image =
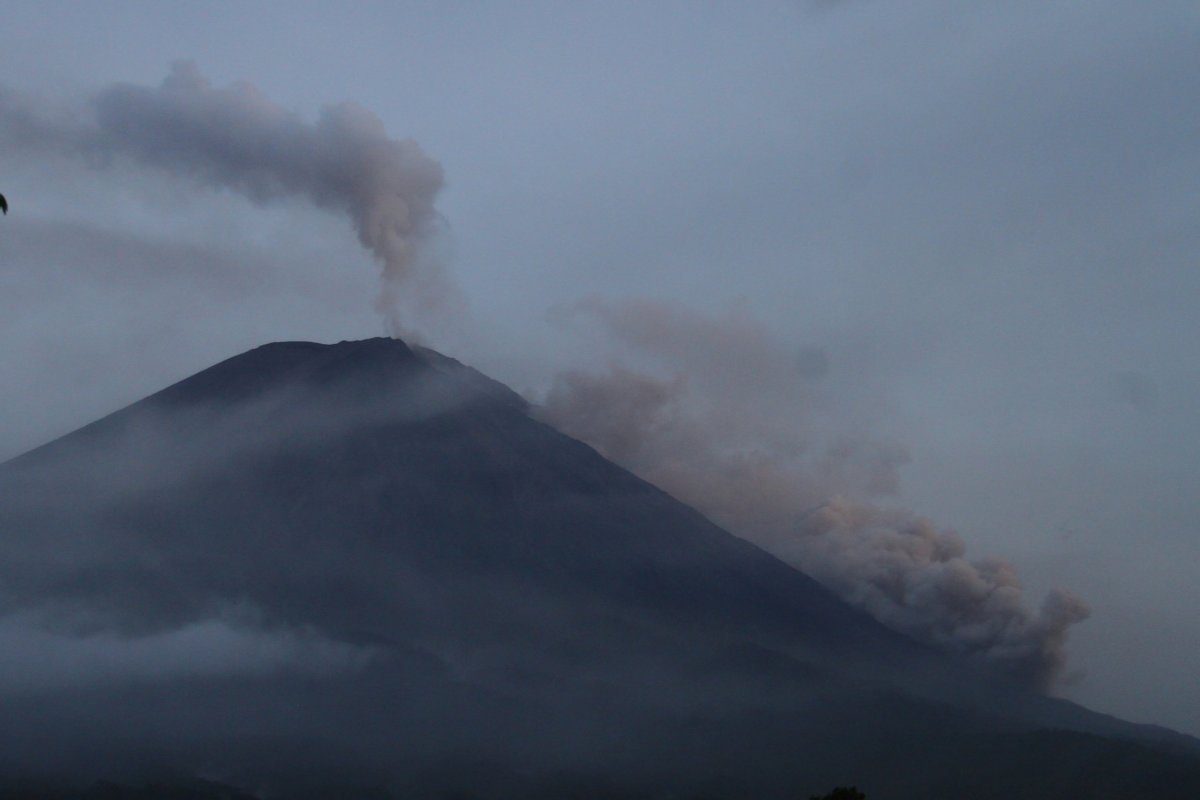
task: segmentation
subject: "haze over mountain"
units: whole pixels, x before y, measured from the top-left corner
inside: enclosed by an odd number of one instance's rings
[[[705,791],[710,796],[805,796],[836,784],[856,782],[873,798],[965,795],[1053,797],[1070,785],[1080,797],[1151,792],[1163,797],[1192,797],[1200,786],[1200,746],[1187,736],[1119,721],[1034,692],[983,662],[946,654],[887,629],[799,572],[544,423],[511,390],[445,356],[388,338],[328,345],[298,342],[268,344],[217,365],[0,467],[0,763],[5,778],[65,782],[213,779],[267,796],[351,796],[358,790],[427,797],[455,789],[504,798],[575,790],[629,797]]]
[[[459,788],[522,796],[570,778],[619,791],[799,794],[854,780],[891,795],[1181,794],[1193,786],[1188,758],[1088,736],[1127,737],[1188,751],[1191,741],[1101,718],[1029,691],[1055,690],[1196,731],[1194,602],[1197,373],[1186,356],[1195,335],[1194,204],[1198,16],[1185,2],[1147,10],[1117,5],[766,4],[752,9],[647,5],[313,9],[72,8],[68,15],[17,2],[8,10],[0,104],[0,169],[15,210],[0,235],[5,458],[196,368],[268,338],[323,338],[373,334],[372,299],[388,333],[417,331],[538,400],[538,408],[430,351],[366,343],[270,346],[198,377],[0,469],[0,677],[10,773],[68,779],[215,776],[247,789],[344,795],[347,784],[407,793]],[[441,269],[451,248],[460,273]]]
[[[829,356],[820,348],[797,353],[774,342],[764,328],[746,319],[713,320],[666,303],[604,301],[593,296],[556,312],[564,321],[588,315],[619,340],[666,363],[667,375],[614,363],[605,372],[567,369],[557,375],[544,403],[546,419],[664,489],[821,579],[848,600],[890,626],[930,643],[986,660],[1044,689],[1054,685],[1067,665],[1065,644],[1070,627],[1088,617],[1089,605],[1073,593],[1054,587],[1036,612],[1026,600],[1014,566],[1000,559],[968,559],[960,536],[910,512],[871,504],[895,493],[907,450],[858,426],[831,426],[814,411],[817,385],[829,369]],[[442,184],[442,169],[412,141],[389,138],[380,119],[352,102],[330,105],[310,124],[273,102],[248,81],[215,88],[191,62],[176,62],[159,87],[116,84],[97,93],[84,113],[67,113],[39,99],[0,88],[0,126],[24,148],[97,163],[147,166],[195,184],[226,188],[263,206],[303,198],[313,205],[347,215],[360,242],[383,267],[377,307],[391,332],[401,330],[401,308],[444,308],[453,283],[425,251],[438,222],[434,203]]]
[[[941,2],[565,3],[192,6],[187,4],[63,4],[8,0],[0,36],[0,186],[12,206],[0,229],[0,460],[9,458],[211,364],[267,341],[359,339],[387,332],[371,305],[400,299],[406,328],[536,400],[579,398],[619,370],[666,400],[649,419],[680,440],[695,420],[718,421],[725,396],[658,342],[635,341],[589,311],[563,328],[559,311],[595,297],[610,307],[660,305],[737,333],[754,323],[805,391],[750,385],[761,372],[734,373],[770,429],[750,431],[807,479],[796,495],[833,477],[886,493],[852,501],[930,520],[928,532],[961,531],[968,563],[1003,558],[1026,588],[1019,620],[1037,622],[1042,599],[1057,587],[1077,592],[1093,610],[1087,623],[1069,627],[1069,661],[1055,690],[1095,708],[1200,734],[1198,526],[1200,372],[1193,367],[1200,328],[1195,187],[1200,184],[1200,19],[1194,1],[950,4]],[[891,620],[944,645],[1007,653],[1003,636],[908,609]],[[686,474],[652,436],[624,464],[679,497]],[[709,517],[799,563],[797,536],[734,526],[727,493],[707,491]],[[821,436],[873,444],[845,469]],[[909,588],[932,588],[942,567],[915,559]],[[759,367],[755,352],[728,346],[719,361]],[[857,583],[877,612],[893,612],[891,595]],[[796,439],[817,431],[798,463],[787,461]],[[856,517],[829,506],[839,535]],[[809,470],[826,451],[834,468],[822,477]],[[710,446],[724,452],[744,425]]]

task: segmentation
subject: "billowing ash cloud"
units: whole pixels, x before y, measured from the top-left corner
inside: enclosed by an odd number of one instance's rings
[[[326,107],[312,124],[272,102],[251,84],[243,82],[215,89],[191,63],[180,62],[158,88],[121,84],[105,89],[93,97],[88,113],[55,112],[10,91],[0,92],[0,129],[10,145],[80,153],[95,165],[107,165],[124,158],[217,187],[230,189],[261,205],[299,196],[319,207],[348,215],[361,242],[383,266],[383,286],[378,305],[393,332],[398,332],[397,301],[402,282],[412,277],[422,242],[435,230],[438,219],[434,203],[443,182],[442,169],[414,141],[389,138],[379,117],[350,101]]]
[[[738,314],[717,321],[652,302],[619,304],[590,299],[563,313],[564,318],[593,320],[624,346],[637,369],[618,362],[599,372],[564,372],[546,395],[541,412],[547,420],[742,535],[801,568],[889,626],[948,649],[986,659],[1023,680],[1047,689],[1065,666],[1064,644],[1069,627],[1087,617],[1087,605],[1066,591],[1052,591],[1036,612],[1027,604],[1013,566],[995,559],[968,560],[960,536],[909,512],[881,507],[878,502],[898,487],[898,468],[908,460],[903,447],[863,436],[855,423],[839,432],[835,399],[822,387],[837,369],[825,351],[809,346],[789,348],[772,338],[765,328]]]
[[[966,560],[964,544],[954,531],[939,529],[927,520],[906,511],[888,510],[837,495],[799,521],[796,540],[776,543],[780,554],[796,562],[839,594],[890,626],[949,649],[988,657],[1021,679],[1048,689],[1067,663],[1063,646],[1070,626],[1088,617],[1088,606],[1074,594],[1056,589],[1048,594],[1036,614],[1025,604],[1020,583],[1012,565],[999,559]]]
[[[853,425],[838,430],[838,363],[823,349],[808,343],[785,347],[759,325],[737,314],[717,321],[656,304],[614,304],[590,300],[564,313],[567,318],[591,318],[625,347],[632,361],[601,372],[564,372],[544,400],[545,418],[725,525],[813,574],[880,620],[920,638],[995,661],[1035,683],[1047,685],[1064,665],[1063,642],[1070,626],[1087,616],[1086,605],[1069,594],[1055,591],[1036,612],[1026,604],[1012,567],[1002,562],[967,560],[959,537],[909,513],[876,505],[897,487],[897,470],[908,459],[904,447],[864,435]],[[436,229],[435,199],[442,185],[442,169],[412,141],[390,139],[377,116],[349,102],[326,108],[312,124],[272,102],[248,82],[216,89],[189,63],[179,63],[159,88],[118,84],[96,94],[86,108],[58,110],[0,89],[0,137],[6,147],[44,149],[81,156],[97,167],[128,161],[240,194],[261,205],[296,198],[350,217],[360,241],[384,267],[379,307],[394,334],[400,332],[396,309],[401,286],[415,277],[421,243]]]

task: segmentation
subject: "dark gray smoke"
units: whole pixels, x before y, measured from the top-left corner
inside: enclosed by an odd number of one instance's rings
[[[38,148],[78,153],[98,167],[125,158],[215,187],[230,189],[261,205],[299,196],[321,208],[349,215],[359,240],[381,264],[383,281],[378,306],[392,333],[398,333],[397,304],[402,282],[412,280],[422,243],[435,231],[438,219],[434,203],[443,182],[442,168],[413,141],[389,138],[379,117],[351,102],[325,107],[315,123],[309,123],[267,99],[254,85],[243,82],[215,89],[191,63],[176,63],[159,88],[117,84],[94,95],[89,108],[56,112],[10,91],[0,91],[0,130],[10,147]]]
[[[652,302],[619,304],[588,300],[573,309],[573,316],[592,320],[623,345],[639,369],[615,363],[602,372],[563,372],[544,399],[544,418],[740,534],[798,566],[889,626],[950,650],[982,657],[1032,684],[1048,688],[1065,666],[1064,644],[1069,627],[1089,615],[1086,604],[1070,593],[1055,589],[1035,612],[1027,603],[1012,565],[995,559],[967,560],[961,537],[909,512],[880,507],[877,502],[897,489],[899,468],[908,458],[902,447],[837,427],[836,402],[821,386],[835,367],[826,353],[810,346],[790,349],[771,337],[765,328],[738,314],[717,321]]]

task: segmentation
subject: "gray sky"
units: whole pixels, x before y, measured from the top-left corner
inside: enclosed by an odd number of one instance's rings
[[[739,319],[790,352],[818,387],[804,424],[901,444],[909,455],[890,502],[960,532],[970,556],[1011,560],[1034,600],[1058,586],[1086,597],[1093,616],[1070,632],[1071,668],[1085,673],[1062,693],[1098,709],[1200,733],[1198,558],[1200,554],[1200,316],[1193,310],[1200,293],[1200,9],[1192,2],[873,3],[352,4],[6,3],[0,38],[0,85],[67,112],[115,83],[159,87],[177,59],[191,59],[216,88],[247,80],[272,102],[310,122],[328,105],[350,99],[380,117],[390,137],[414,139],[444,170],[440,235],[428,250],[458,288],[410,304],[408,322],[434,345],[539,398],[560,370],[647,357],[603,327],[580,323],[569,309],[588,297],[611,303],[656,302],[717,323]],[[273,339],[356,339],[385,331],[375,307],[380,270],[347,218],[299,198],[266,205],[142,165],[107,164],[0,141],[0,188],[12,206],[0,230],[0,458],[14,455],[221,359]]]

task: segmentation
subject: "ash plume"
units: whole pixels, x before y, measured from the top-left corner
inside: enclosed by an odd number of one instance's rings
[[[960,536],[910,512],[882,507],[879,502],[897,490],[899,469],[909,458],[901,446],[861,435],[861,424],[838,427],[836,402],[821,385],[831,367],[826,354],[809,346],[792,350],[774,339],[764,327],[739,314],[715,320],[657,303],[608,303],[593,298],[559,314],[564,320],[590,320],[625,348],[628,363],[615,361],[602,371],[569,371],[558,375],[539,409],[544,418],[729,528],[804,570],[883,623],[929,643],[990,662],[1024,682],[1048,690],[1067,663],[1064,645],[1069,628],[1089,615],[1086,603],[1068,592],[1053,590],[1036,611],[1026,601],[1013,566],[998,559],[968,559]]]
[[[540,411],[547,420],[744,536],[804,569],[885,623],[940,646],[988,659],[1036,684],[1048,686],[1066,662],[1063,647],[1069,627],[1087,616],[1086,605],[1066,592],[1053,592],[1038,611],[1027,605],[1012,566],[994,560],[967,560],[960,537],[911,513],[879,505],[898,485],[898,469],[909,459],[903,446],[861,433],[864,425],[844,425],[836,361],[819,346],[786,346],[753,320],[735,314],[716,320],[654,303],[616,304],[589,299],[561,314],[567,320],[590,319],[625,350],[626,359],[598,372],[572,371],[559,375]],[[0,87],[0,147],[67,153],[101,169],[131,163],[244,196],[259,205],[299,199],[350,218],[360,242],[383,266],[379,306],[393,335],[402,332],[397,308],[405,291],[428,297],[430,276],[421,274],[421,247],[437,229],[436,199],[443,182],[442,170],[414,141],[389,138],[380,119],[352,102],[329,106],[311,123],[274,103],[248,82],[214,88],[191,63],[177,63],[159,87],[119,84],[98,92],[81,107],[58,109]]]
[[[393,335],[400,332],[397,308],[403,284],[415,280],[421,246],[437,228],[436,197],[443,183],[442,168],[413,141],[389,138],[379,117],[355,103],[344,102],[324,108],[313,124],[274,103],[251,83],[241,82],[222,88],[212,86],[191,62],[178,62],[158,88],[117,83],[93,96],[85,109],[52,109],[9,90],[0,90],[0,130],[10,147],[43,149],[82,155],[94,166],[110,166],[123,158],[207,185],[233,191],[260,205],[301,197],[320,208],[348,215],[360,242],[382,266],[382,287],[377,306]]]

